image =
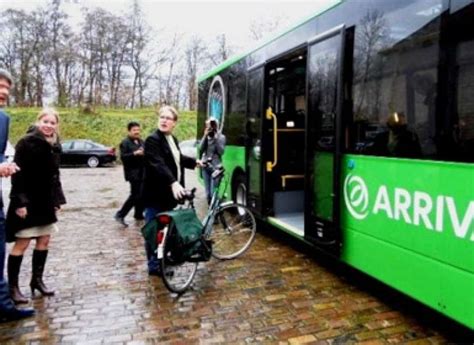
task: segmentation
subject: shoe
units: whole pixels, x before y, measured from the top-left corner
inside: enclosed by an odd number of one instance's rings
[[[32,265],[32,278],[30,284],[32,298],[33,296],[34,298],[35,290],[38,290],[42,296],[52,296],[55,294],[54,290],[48,288],[45,284],[43,280],[43,276],[45,264],[47,260],[48,250],[36,250],[36,248],[33,252]]]
[[[135,215],[134,218],[136,221],[141,221],[145,219],[146,218],[142,215]]]
[[[128,227],[128,223],[125,222],[124,218],[119,216],[120,215],[115,214],[114,219],[120,224],[125,227]]]
[[[8,258],[8,263],[7,265],[9,289],[11,299],[13,300],[15,304],[27,303],[30,301],[22,293],[19,287],[19,275],[21,264],[23,259],[23,255],[19,256],[15,256],[10,254]]]
[[[20,309],[14,308],[4,310],[0,310],[0,322],[6,322],[19,320],[21,319],[30,317],[35,315],[35,310],[31,308]]]

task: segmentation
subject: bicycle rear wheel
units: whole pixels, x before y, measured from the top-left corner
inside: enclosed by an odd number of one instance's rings
[[[164,243],[163,259],[161,260],[162,276],[163,283],[169,291],[177,293],[183,292],[190,286],[197,271],[198,263],[196,262],[189,262],[182,259],[180,253],[172,252],[176,249],[175,242],[177,235],[175,226],[168,229]]]
[[[245,206],[233,202],[222,207],[216,212],[213,227],[209,239],[213,241],[212,250],[212,256],[222,260],[233,259],[244,253],[250,246],[254,239],[256,234],[256,223],[255,218],[249,209]]]

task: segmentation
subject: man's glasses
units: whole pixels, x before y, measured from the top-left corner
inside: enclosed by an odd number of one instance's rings
[[[175,121],[174,117],[170,116],[159,116],[159,119],[162,120],[171,121]]]

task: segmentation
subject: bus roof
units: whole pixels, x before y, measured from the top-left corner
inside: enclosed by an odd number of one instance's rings
[[[223,70],[236,63],[247,56],[261,48],[271,43],[277,39],[292,31],[316,17],[335,7],[346,0],[328,0],[328,5],[321,9],[317,12],[306,18],[282,32],[274,35],[258,43],[256,47],[254,47],[243,53],[238,54],[229,58],[208,72],[200,76],[197,81],[198,83],[207,79],[217,74]]]

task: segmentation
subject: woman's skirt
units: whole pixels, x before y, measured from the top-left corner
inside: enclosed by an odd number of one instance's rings
[[[58,228],[56,224],[54,223],[50,224],[41,226],[36,226],[20,230],[14,235],[18,238],[33,238],[52,234],[58,232]]]

